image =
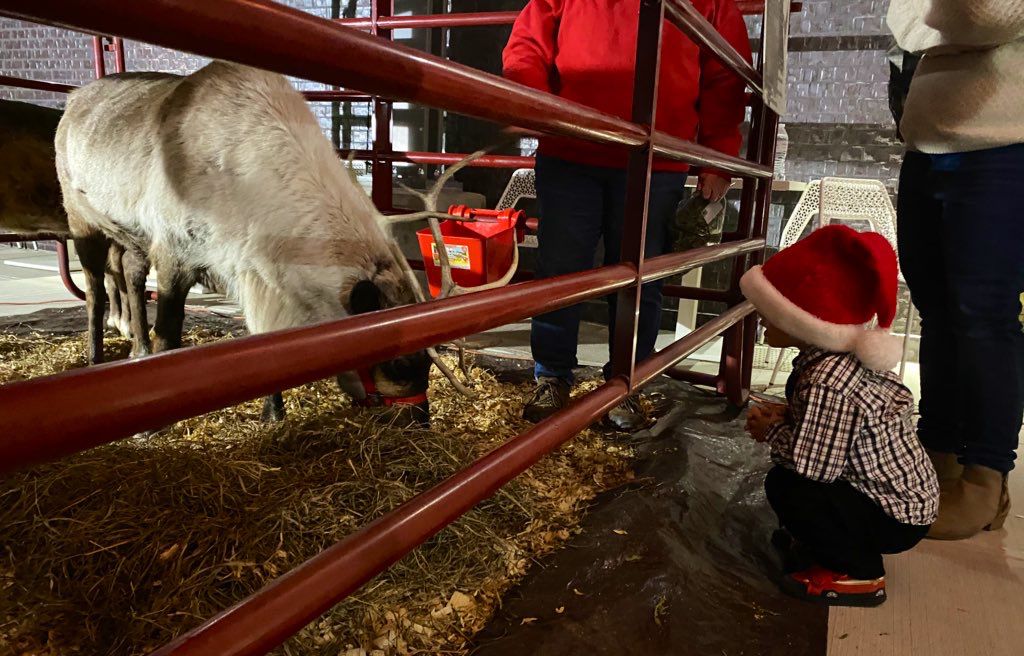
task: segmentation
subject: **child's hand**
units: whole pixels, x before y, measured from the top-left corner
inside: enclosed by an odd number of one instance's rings
[[[746,429],[755,441],[764,442],[768,432],[772,427],[783,422],[785,418],[787,407],[781,404],[755,404],[750,409],[746,424]]]

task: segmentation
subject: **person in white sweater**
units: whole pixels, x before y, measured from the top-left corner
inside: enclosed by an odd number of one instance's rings
[[[1010,506],[1006,477],[1013,467],[1024,408],[1024,336],[1020,321],[1020,295],[1024,287],[1024,0],[891,0],[888,21],[901,49],[923,55],[911,83],[899,129],[909,147],[900,173],[898,234],[901,266],[922,319],[920,437],[938,472],[941,490],[939,515],[928,536],[939,539],[961,539],[1002,525]]]

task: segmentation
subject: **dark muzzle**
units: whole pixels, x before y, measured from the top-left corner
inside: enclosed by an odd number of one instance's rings
[[[378,391],[370,369],[358,369],[358,374],[367,396],[360,403],[366,407],[389,407],[395,414],[400,425],[414,425],[424,428],[429,428],[430,422],[429,402],[425,391],[413,395],[400,397],[384,395]]]

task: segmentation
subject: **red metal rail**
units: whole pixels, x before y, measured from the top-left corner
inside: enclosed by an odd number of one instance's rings
[[[370,30],[375,23],[377,27],[386,29],[453,28],[498,25],[511,25],[519,15],[519,11],[506,11],[503,12],[452,13],[416,16],[396,16],[380,17],[374,22],[372,18],[353,18],[337,19],[338,23],[355,29]],[[742,14],[761,14],[764,9],[764,0],[741,0],[736,3]],[[790,11],[799,12],[802,3],[793,2]]]
[[[444,152],[440,153],[409,151],[404,152],[376,153],[371,150],[343,150],[340,154],[345,159],[352,153],[358,160],[370,160],[378,158],[393,162],[406,162],[427,165],[449,165],[457,163],[463,160],[468,154]],[[468,164],[472,167],[499,168],[534,168],[535,162],[535,157],[508,155],[483,155]]]
[[[58,272],[67,291],[80,300],[85,300],[85,292],[79,288],[71,276],[69,256],[66,243],[67,236],[48,233],[38,233],[30,235],[20,234],[0,234],[0,243],[20,243],[38,241],[56,241],[56,253],[58,261]]]
[[[5,416],[5,439],[0,442],[0,472],[63,455],[127,435],[535,314],[618,291],[620,298],[613,355],[616,377],[562,412],[496,450],[456,476],[391,512],[158,653],[247,656],[265,653],[561,443],[635,389],[672,368],[683,357],[726,330],[720,375],[699,377],[740,401],[749,372],[752,325],[750,304],[739,305],[634,367],[637,285],[721,259],[736,259],[728,299],[735,300],[738,276],[763,249],[776,116],[757,98],[748,150],[750,161],[733,158],[649,130],[651,112],[655,105],[660,36],[666,7],[673,18],[759,92],[759,73],[732,58],[705,25],[670,0],[641,2],[632,123],[462,67],[263,0],[165,0],[148,4],[117,0],[7,0],[2,10],[23,18],[123,35],[208,56],[225,58],[375,95],[378,118],[387,117],[385,97],[412,101],[543,132],[629,147],[629,208],[624,227],[623,263],[581,273],[312,326],[236,340],[12,384],[0,390],[0,416]],[[653,153],[725,169],[745,177],[737,242],[648,259],[643,258],[647,190]],[[388,0],[375,0],[369,28],[384,38],[393,27]],[[383,164],[416,154],[391,153],[387,130],[379,128],[373,161]],[[51,414],[54,397],[64,401],[61,417]]]
[[[580,399],[564,411],[507,442],[448,479],[357,531],[232,607],[154,653],[153,656],[191,655],[252,656],[266,653],[455,520],[611,409],[628,394],[628,386],[620,379],[613,379]],[[642,383],[652,380],[753,311],[748,303],[736,307],[639,365],[636,372]]]
[[[763,95],[763,82],[761,74],[737,52],[734,48],[688,0],[665,0],[665,9],[667,16],[675,25],[695,42],[707,48],[743,79],[758,96]]]
[[[236,339],[129,361],[110,363],[5,385],[0,392],[0,416],[4,417],[4,439],[0,441],[0,474],[29,465],[50,460],[184,419],[393,357],[590,299],[603,296],[636,281],[636,269],[620,264],[569,276],[517,284],[499,289],[388,310],[313,326]],[[762,249],[764,240],[754,240],[662,256],[649,260],[644,280],[673,275],[705,264]],[[61,415],[54,417],[51,403],[56,394],[64,399]]]
[[[173,422],[386,359],[551,310],[607,294],[632,282],[636,274],[630,266],[620,264],[580,274],[533,282],[359,316],[319,325],[251,336],[152,356],[143,359],[106,364],[8,384],[0,390],[0,416],[4,417],[4,439],[0,441],[0,473],[60,457]],[[62,398],[62,411],[58,417],[53,414],[53,398]]]
[[[337,23],[356,29],[371,29],[375,24],[378,28],[391,29],[404,28],[408,29],[423,28],[450,28],[512,24],[518,15],[519,11],[507,11],[505,12],[455,13],[414,16],[381,16],[375,21],[371,18],[357,18],[337,19]]]
[[[75,85],[36,80],[0,75],[0,85],[36,90],[49,91],[56,93],[69,93],[79,87]],[[303,96],[311,102],[337,101],[354,102],[369,102],[373,97],[355,91],[314,90],[302,92]],[[115,60],[118,70],[124,70],[124,54],[122,42],[118,37],[115,53]]]
[[[90,31],[109,31],[128,37],[211,57],[227,59],[341,87],[358,89],[375,95],[434,106],[483,119],[519,126],[531,130],[608,144],[634,147],[643,145],[649,137],[643,127],[566,100],[443,59],[394,44],[268,0],[165,0],[159,3],[137,3],[124,0],[7,0],[0,11],[12,16]],[[722,154],[712,158],[704,149],[676,144],[665,154],[680,159],[692,158],[738,175],[751,175],[751,164]],[[757,175],[771,177],[771,168],[757,164]],[[236,29],[239,22],[247,25],[245,30]]]
[[[68,291],[74,296],[82,301],[86,300],[86,296],[85,291],[78,287],[71,275],[70,266],[69,255],[67,247],[67,243],[65,239],[61,239],[56,242],[58,265],[58,270],[63,284]]]

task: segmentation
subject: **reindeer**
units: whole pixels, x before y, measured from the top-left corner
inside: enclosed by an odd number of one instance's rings
[[[71,230],[77,239],[112,238],[131,252],[147,255],[157,269],[158,293],[154,351],[180,347],[185,295],[200,273],[212,274],[240,304],[250,333],[262,333],[398,306],[424,299],[419,284],[386,227],[394,222],[429,219],[436,231],[438,218],[455,218],[436,210],[436,200],[442,184],[458,167],[450,167],[431,193],[424,196],[426,211],[386,218],[379,212],[334,151],[301,95],[281,75],[216,60],[191,75],[135,73],[109,75],[71,93],[56,136],[57,168]],[[459,382],[430,349],[375,365],[368,375],[383,396],[410,397],[425,394],[431,357],[454,383]],[[352,372],[338,376],[340,386],[357,400],[365,397],[366,389]],[[284,415],[282,394],[265,399],[263,419],[278,420]],[[96,301],[98,261],[82,262],[94,272],[88,279]],[[447,254],[442,247],[438,251],[447,266]]]
[[[63,112],[58,110],[27,103],[0,100],[0,231],[30,236],[47,233],[70,237],[67,215],[61,203],[61,193],[55,166],[54,137]],[[132,336],[128,298],[137,289],[144,293],[145,275],[129,284],[125,277],[125,253],[119,246],[105,240],[96,246],[97,254],[105,263],[100,276],[104,278],[110,305],[107,325],[127,337]],[[78,245],[79,252],[89,251],[89,244]],[[102,321],[103,309],[101,304],[99,314]],[[128,268],[133,267],[129,257]],[[90,333],[96,327],[90,324]],[[98,332],[102,333],[102,322]]]

